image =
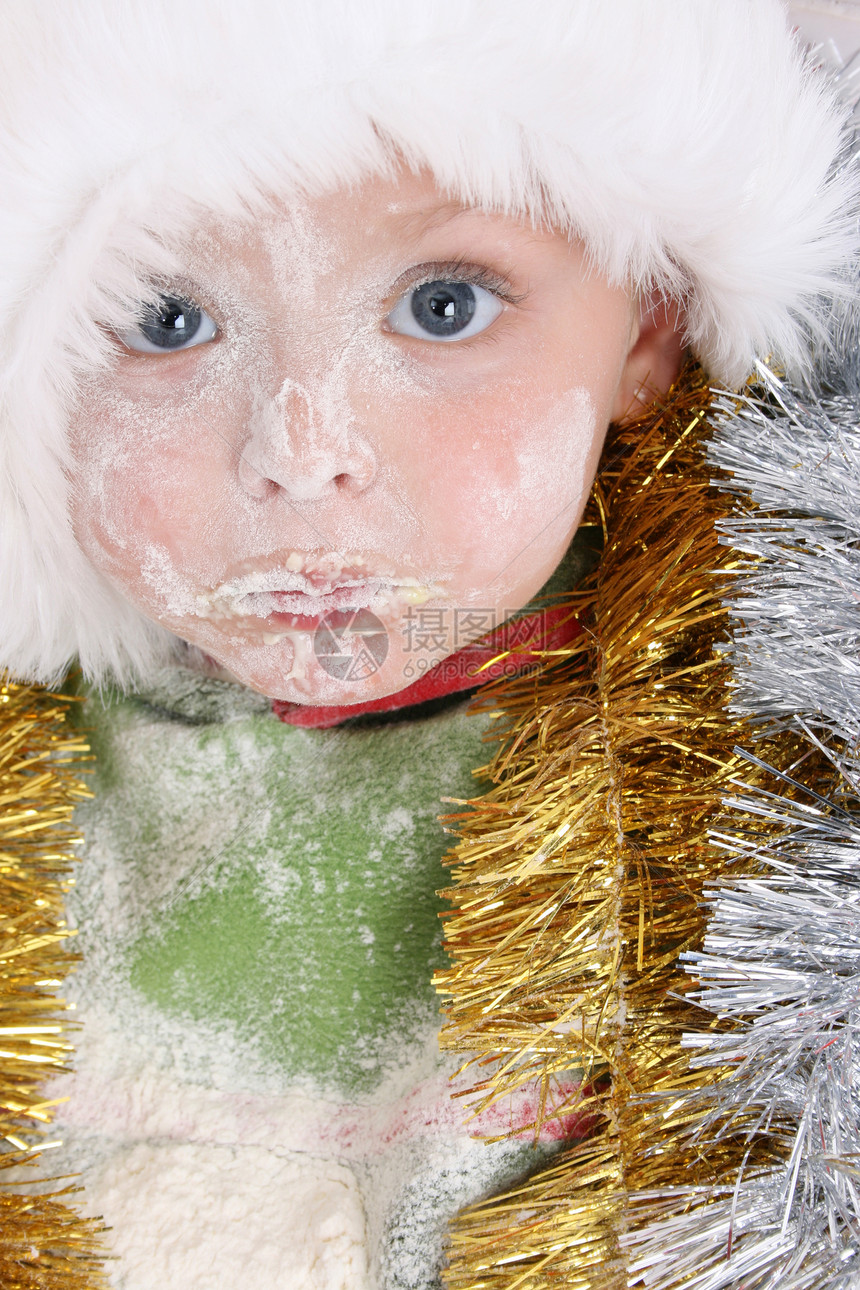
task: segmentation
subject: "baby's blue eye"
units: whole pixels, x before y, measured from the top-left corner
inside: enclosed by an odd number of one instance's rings
[[[130,350],[147,353],[165,353],[201,345],[215,338],[218,327],[205,311],[188,299],[177,295],[165,294],[154,303],[146,306],[136,327],[120,333],[120,339]]]
[[[467,339],[484,331],[502,311],[503,305],[499,298],[481,286],[461,281],[439,279],[411,288],[397,303],[386,319],[387,328],[394,333],[432,341],[450,341]]]

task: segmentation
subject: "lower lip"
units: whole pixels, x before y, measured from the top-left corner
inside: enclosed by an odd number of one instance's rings
[[[275,631],[314,631],[323,621],[334,629],[350,626],[356,613],[367,607],[369,601],[377,603],[384,595],[384,589],[363,585],[339,588],[318,599],[303,596],[299,597],[294,593],[283,593],[283,600],[295,602],[299,598],[313,610],[309,613],[296,612],[290,609],[275,610],[268,615],[265,621]],[[280,594],[276,593],[273,597],[277,602]]]

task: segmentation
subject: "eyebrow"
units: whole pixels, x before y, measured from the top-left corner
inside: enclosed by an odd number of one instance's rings
[[[393,211],[394,218],[401,231],[408,235],[418,235],[433,231],[459,215],[475,213],[490,216],[492,212],[468,205],[457,199],[452,199],[431,206],[403,212]]]

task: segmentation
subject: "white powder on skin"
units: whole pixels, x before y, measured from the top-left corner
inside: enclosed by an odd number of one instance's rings
[[[453,625],[457,608],[513,612],[543,583],[567,546],[587,492],[630,334],[630,299],[589,272],[564,237],[481,212],[450,213],[421,233],[425,213],[441,196],[425,178],[406,175],[346,194],[310,199],[257,222],[201,231],[186,250],[188,273],[168,289],[187,293],[214,316],[220,339],[167,357],[124,356],[114,372],[100,373],[85,388],[74,429],[79,495],[76,531],[91,560],[143,611],[217,660],[226,670],[270,697],[316,703],[361,702],[400,689],[410,586],[432,608],[447,609],[447,627],[422,649],[422,670],[455,647]],[[388,582],[383,596],[361,588],[354,595],[389,625],[389,654],[372,673],[346,683],[327,674],[297,632],[235,604],[209,610],[214,592],[242,576],[336,553],[360,561],[364,576]],[[420,276],[423,258],[446,263],[509,265],[528,298],[524,307],[504,306],[490,337],[461,345],[410,343],[386,329],[386,314]],[[406,198],[396,216],[375,188]]]

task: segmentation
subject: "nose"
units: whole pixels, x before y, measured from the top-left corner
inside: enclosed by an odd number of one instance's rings
[[[320,416],[307,390],[297,382],[287,378],[277,394],[256,409],[250,420],[248,438],[240,454],[238,472],[241,485],[252,496],[263,499],[281,491],[295,502],[320,498],[338,489],[360,492],[367,488],[376,475],[376,459],[370,445],[357,433],[350,411],[335,406]]]

